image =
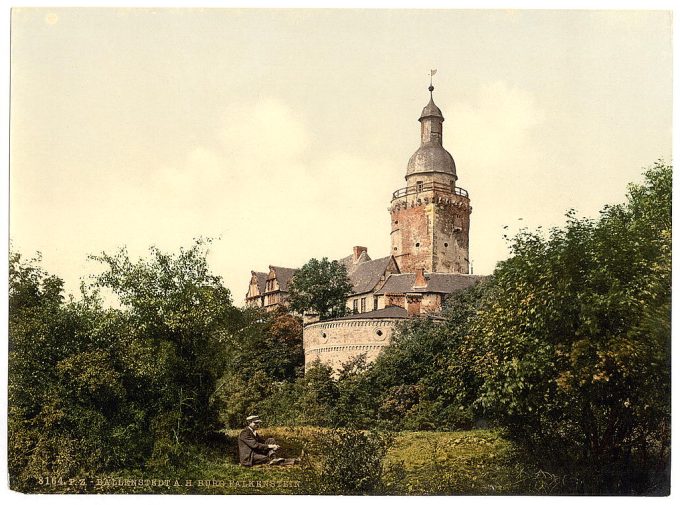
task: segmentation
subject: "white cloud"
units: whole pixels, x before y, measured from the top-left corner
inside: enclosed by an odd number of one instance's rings
[[[267,173],[274,173],[278,165],[297,160],[306,150],[309,144],[309,136],[306,125],[294,111],[278,99],[267,97],[252,103],[235,103],[229,106],[224,114],[224,125],[220,135],[225,151],[230,159],[240,162],[252,163],[252,168],[263,170]]]
[[[454,103],[455,121],[452,128],[458,157],[474,159],[475,165],[485,168],[495,168],[506,165],[519,155],[525,155],[523,151],[530,147],[528,144],[532,130],[541,125],[545,118],[545,113],[538,106],[532,95],[525,90],[509,86],[503,80],[481,86],[473,103]]]
[[[471,217],[470,253],[477,273],[487,274],[492,272],[496,262],[507,257],[507,246],[503,238],[504,226],[508,225],[515,231],[519,225],[537,226],[544,214],[534,211],[543,204],[541,186],[546,181],[538,176],[540,171],[545,170],[545,152],[535,142],[537,130],[544,126],[546,115],[533,95],[526,90],[498,81],[481,86],[472,101],[453,104],[452,110],[455,120],[451,122],[450,132],[445,135],[445,143],[452,146],[452,152],[456,160],[460,185],[469,190],[474,210]],[[536,216],[539,221],[529,222],[525,219],[528,215]]]
[[[269,264],[298,267],[313,256],[337,257],[349,254],[353,245],[367,244],[386,251],[389,244],[388,216],[386,212],[392,175],[383,162],[374,160],[368,161],[348,152],[325,153],[320,145],[321,156],[314,157],[310,148],[310,125],[279,99],[265,98],[254,102],[233,104],[225,112],[223,126],[215,135],[220,141],[211,146],[195,146],[177,166],[167,168],[151,190],[153,194],[144,213],[163,214],[165,224],[175,227],[174,236],[186,238],[198,235],[221,236],[222,240],[212,244],[211,262],[216,272],[224,276],[226,285],[233,290],[236,301],[240,302],[251,269],[264,270]],[[376,237],[375,227],[385,230],[384,236]],[[173,235],[171,231],[164,229],[161,234]]]

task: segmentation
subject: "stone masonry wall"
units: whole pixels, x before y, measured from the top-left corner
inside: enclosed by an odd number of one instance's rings
[[[320,322],[308,325],[303,329],[303,346],[305,354],[305,367],[307,368],[318,358],[321,362],[329,365],[338,370],[342,364],[359,354],[365,353],[368,362],[374,361],[382,349],[390,344],[392,333],[399,319],[351,319]]]
[[[412,197],[395,199],[391,207],[391,234],[392,252],[402,273],[413,272],[418,268],[424,268],[426,272],[469,273],[469,217],[471,210],[468,198],[457,195],[428,191],[417,194],[417,198]]]
[[[432,272],[432,216],[434,209],[432,204],[421,204],[412,206],[402,207],[392,211],[392,252],[402,273],[415,272],[416,268],[423,268],[428,272]]]
[[[469,234],[470,212],[469,199],[454,195],[448,203],[444,202],[435,204],[434,217],[433,244],[433,272],[448,272],[469,274]]]

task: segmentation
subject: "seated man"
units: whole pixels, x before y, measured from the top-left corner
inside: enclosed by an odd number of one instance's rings
[[[284,461],[283,458],[275,458],[275,452],[280,448],[272,437],[265,440],[258,434],[257,430],[261,423],[259,416],[255,415],[251,415],[246,418],[248,426],[240,432],[238,439],[239,458],[241,466],[252,466],[265,463],[274,464],[278,464]]]

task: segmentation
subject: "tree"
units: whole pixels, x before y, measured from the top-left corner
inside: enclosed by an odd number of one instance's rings
[[[299,423],[303,425],[324,426],[333,426],[335,419],[334,410],[339,394],[337,383],[333,379],[333,368],[316,360],[310,366],[306,371],[304,376],[298,379],[299,392],[297,403],[299,414]]]
[[[330,261],[325,257],[320,260],[313,258],[297,271],[289,285],[289,301],[291,309],[300,313],[313,312],[319,315],[323,319],[342,316],[346,313],[346,299],[352,292],[352,286],[345,267],[337,261]]]
[[[227,427],[235,428],[243,425],[246,416],[256,412],[266,417],[270,423],[286,421],[290,419],[294,394],[291,390],[292,385],[297,377],[302,375],[304,364],[304,353],[302,347],[302,323],[300,318],[280,308],[272,312],[266,312],[260,309],[246,308],[238,312],[238,323],[233,326],[233,331],[224,333],[225,357],[222,375],[210,400],[219,411],[220,419]]]
[[[376,385],[370,372],[372,365],[367,363],[365,354],[360,354],[343,363],[337,373],[337,382],[338,395],[334,410],[334,421],[336,426],[356,428],[371,428],[377,412],[376,393]]]
[[[226,373],[239,375],[245,380],[259,370],[275,381],[287,381],[294,380],[298,374],[302,372],[304,361],[302,322],[300,318],[287,312],[281,308],[271,312],[266,312],[260,309],[246,308],[239,313],[239,324],[234,326],[235,330],[225,335],[227,359],[225,363]]]
[[[129,324],[129,331],[136,354],[133,364],[136,387],[145,392],[149,411],[156,413],[151,425],[156,437],[156,459],[166,463],[170,453],[174,453],[174,461],[181,461],[182,444],[191,440],[199,440],[217,426],[217,414],[210,399],[224,367],[226,335],[234,331],[240,322],[239,311],[233,307],[229,290],[222,285],[221,278],[210,273],[206,258],[209,241],[198,240],[188,249],[181,248],[179,254],[167,254],[154,247],[150,248],[151,258],[132,262],[126,250],[122,249],[113,255],[104,253],[93,258],[108,268],[95,279],[97,286],[111,289],[118,296]]]
[[[470,325],[484,296],[487,285],[484,281],[454,294],[447,300],[442,321],[420,318],[403,323],[396,328],[390,346],[383,350],[373,364],[369,374],[375,378],[374,397],[379,400],[380,421],[393,428],[430,429],[458,429],[471,427],[473,420],[471,406],[477,396],[480,379],[470,371],[470,358],[476,355],[476,350],[468,345]]]
[[[219,388],[230,398],[229,409],[221,413],[243,422],[244,412],[269,403],[274,391],[290,394],[292,390],[278,387],[273,380],[293,381],[303,364],[301,320],[282,311],[269,314],[232,307],[230,293],[206,266],[207,242],[199,240],[191,247],[169,255],[152,246],[150,258],[131,261],[126,250],[94,257],[106,267],[91,286],[82,285],[80,299],[64,298],[61,280],[41,269],[39,259],[27,261],[15,252],[10,255],[9,388],[8,434],[10,479],[12,490],[33,491],[39,476],[67,479],[132,469],[181,469],[190,464],[191,446],[207,440],[218,426]],[[105,308],[97,289],[107,288],[119,297],[121,308]],[[217,383],[226,370],[240,372]],[[61,491],[84,491],[59,487]]]
[[[644,184],[630,186],[627,203],[605,207],[598,220],[579,219],[570,211],[565,228],[553,229],[548,237],[524,230],[512,242],[512,257],[497,267],[492,284],[471,327],[471,347],[478,349],[470,364],[482,382],[476,406],[496,419],[519,445],[554,469],[578,477],[580,493],[663,493],[668,491],[667,466],[669,455],[670,389],[671,225],[672,168],[660,162],[646,172]]]
[[[63,281],[41,269],[39,258],[26,261],[17,252],[10,255],[10,281],[8,415],[9,460],[10,482],[13,490],[33,491],[37,476],[46,475],[65,479],[120,469],[130,465],[141,465],[149,455],[152,442],[145,420],[143,403],[136,401],[130,390],[129,378],[132,374],[128,364],[134,352],[127,335],[125,318],[118,311],[104,309],[97,294],[82,287],[80,300],[65,300],[62,291]]]

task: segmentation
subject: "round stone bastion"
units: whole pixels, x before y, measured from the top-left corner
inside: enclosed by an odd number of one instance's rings
[[[308,324],[303,328],[303,345],[305,356],[305,369],[309,368],[317,359],[337,370],[345,363],[361,354],[365,354],[367,363],[375,360],[382,349],[390,344],[393,331],[397,324],[408,317],[407,311],[400,307],[389,307],[389,308]]]

